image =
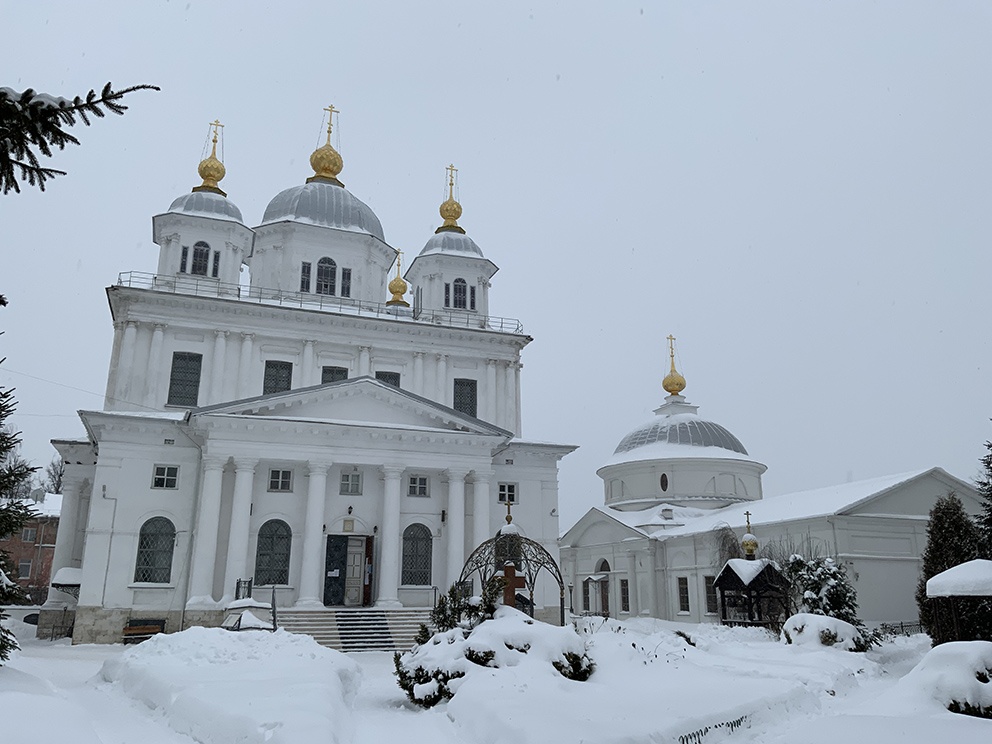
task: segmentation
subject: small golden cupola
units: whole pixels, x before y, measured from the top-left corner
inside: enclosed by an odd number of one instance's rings
[[[462,213],[462,207],[458,201],[454,199],[455,176],[457,170],[452,163],[446,169],[448,173],[448,197],[440,206],[439,211],[440,215],[444,221],[442,225],[436,229],[435,233],[440,233],[446,231],[451,231],[464,234],[466,232],[456,223]]]
[[[306,183],[319,182],[328,182],[343,187],[343,183],[337,178],[343,168],[343,159],[336,149],[331,145],[331,136],[333,125],[333,115],[340,112],[331,105],[323,109],[328,112],[327,136],[326,143],[315,150],[310,157],[310,163],[315,175],[307,179]]]
[[[203,180],[201,185],[193,188],[191,192],[209,192],[216,193],[222,196],[226,196],[225,192],[219,188],[219,182],[226,176],[226,168],[217,155],[217,147],[219,136],[219,131],[223,126],[218,119],[210,124],[213,130],[211,155],[201,161],[198,167],[198,174]]]
[[[686,386],[686,379],[676,370],[674,358],[675,357],[674,344],[675,338],[671,334],[668,337],[671,366],[669,374],[663,379],[663,389],[671,395],[680,395]]]
[[[746,560],[755,560],[759,544],[755,535],[753,534],[750,522],[750,511],[745,511],[746,523],[746,533],[742,538],[741,545],[744,551]]]
[[[397,256],[396,265],[396,275],[388,284],[388,290],[392,295],[391,299],[386,302],[386,306],[393,306],[410,307],[409,303],[403,298],[408,289],[408,283],[401,277],[401,263],[402,251],[399,251]]]

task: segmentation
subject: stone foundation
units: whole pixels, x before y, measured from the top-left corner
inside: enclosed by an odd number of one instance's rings
[[[68,609],[56,608],[46,609],[42,608],[39,612],[39,620],[35,637],[42,640],[54,640],[70,636],[75,618],[75,609]]]
[[[224,619],[224,612],[220,610],[187,611],[184,618],[182,610],[169,611],[117,609],[93,607],[78,607],[75,613],[75,621],[73,635],[73,644],[104,643],[121,643],[123,630],[130,620],[153,619],[166,619],[165,633],[171,633],[194,626],[218,627]],[[41,622],[39,622],[39,637],[50,637],[51,631],[49,626],[48,636],[43,636]],[[56,615],[61,616],[61,611],[52,611]]]
[[[559,607],[536,607],[534,611],[534,618],[539,621],[552,625],[561,626],[561,613]]]

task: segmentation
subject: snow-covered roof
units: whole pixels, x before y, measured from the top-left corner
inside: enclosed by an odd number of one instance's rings
[[[168,213],[179,213],[238,222],[244,224],[242,213],[236,205],[224,196],[216,193],[205,191],[195,191],[181,196],[174,200],[169,208]]]
[[[605,462],[602,467],[606,467],[617,464],[653,460],[688,458],[695,459],[712,459],[753,461],[748,455],[736,452],[717,446],[675,444],[664,441],[655,441],[638,447],[634,449],[616,453]]]
[[[45,493],[43,500],[37,501],[31,498],[15,500],[44,517],[57,517],[61,515],[62,494],[53,494]]]
[[[81,568],[69,567],[62,567],[56,572],[51,581],[52,585],[73,586],[77,586],[81,585],[82,572]]]
[[[725,566],[734,572],[741,580],[745,586],[749,585],[771,561],[767,559],[760,559],[750,560],[737,558],[728,560]]]
[[[992,597],[992,560],[976,559],[953,567],[932,577],[926,582],[927,597],[974,596]]]
[[[452,230],[443,230],[430,238],[419,254],[421,256],[433,254],[442,254],[483,258],[484,256],[480,248],[473,239],[465,234]]]
[[[747,452],[742,443],[726,428],[714,422],[707,421],[692,413],[680,413],[673,415],[658,416],[628,433],[617,446],[614,454],[619,454],[656,443],[666,443],[670,445],[690,445],[695,447],[718,448],[747,456]]]
[[[384,235],[380,221],[372,210],[343,187],[324,181],[312,181],[302,185],[294,186],[279,193],[270,201],[263,215],[262,225],[284,221],[297,222],[368,234],[384,241]]]

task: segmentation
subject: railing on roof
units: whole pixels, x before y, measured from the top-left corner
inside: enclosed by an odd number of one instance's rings
[[[176,294],[230,299],[261,304],[401,320],[442,326],[489,330],[507,333],[522,334],[523,328],[520,320],[496,316],[486,316],[470,311],[449,310],[444,311],[421,310],[416,313],[410,308],[391,306],[383,303],[311,293],[297,292],[227,283],[208,277],[188,275],[159,275],[143,272],[121,272],[116,286],[143,288]]]

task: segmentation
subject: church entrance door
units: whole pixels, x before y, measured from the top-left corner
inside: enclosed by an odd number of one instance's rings
[[[328,535],[325,558],[323,602],[325,606],[361,606],[371,603],[371,537],[350,535]]]

